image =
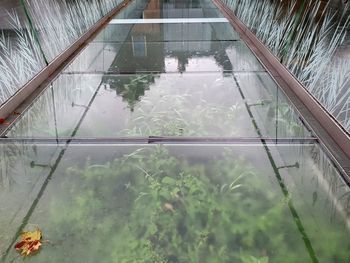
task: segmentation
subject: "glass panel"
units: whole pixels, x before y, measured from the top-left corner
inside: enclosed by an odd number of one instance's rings
[[[15,129],[8,134],[29,137],[36,136],[45,137],[72,136],[90,101],[101,81],[101,78],[97,78],[94,76],[84,75],[80,76],[76,75],[61,75],[42,96],[39,97],[34,104],[23,117],[23,119],[15,124]]]
[[[104,71],[123,73],[150,72],[202,72],[225,71],[264,71],[264,69],[245,44],[239,41],[178,41],[160,42],[148,41],[145,36],[140,35],[133,37],[133,41],[121,43],[91,43],[72,64],[66,71],[90,72],[106,72]]]
[[[127,24],[113,24],[106,27],[92,42],[105,42],[106,44],[110,42],[121,42],[128,41],[130,42],[136,38],[141,36],[145,38],[147,42],[158,41],[174,42],[177,41],[204,41],[231,40],[231,41],[240,39],[238,34],[232,28],[229,23],[169,23],[165,24],[141,24],[137,25]]]
[[[166,18],[189,18],[206,17],[210,18],[215,17],[223,17],[223,14],[221,13],[216,9],[212,8],[208,4],[208,6],[204,8],[202,7],[182,8],[184,7],[180,6],[177,8],[173,8],[175,4],[166,4],[168,5],[163,5],[163,9],[161,11],[161,17]],[[157,11],[155,10],[145,10],[147,16],[152,17],[156,15]]]
[[[207,9],[210,8],[215,8],[216,10],[216,7],[212,1],[210,0],[194,0],[190,1],[182,0],[171,0],[169,1],[162,1],[163,3],[163,7],[166,9],[171,9],[169,10],[177,9],[186,8],[184,9],[199,8]]]
[[[118,13],[114,18],[115,19],[129,19],[142,18],[143,11],[147,5],[147,2],[148,4],[149,0],[135,0],[130,3],[129,4],[123,11]]]
[[[1,167],[0,178],[0,243],[1,258],[7,250],[7,247],[10,243],[20,225],[28,212],[28,208],[30,208],[40,192],[41,187],[48,183],[47,177],[51,169],[50,165],[51,160],[57,158],[58,147],[40,147],[36,145],[2,144],[0,147],[0,163]],[[13,249],[12,245],[9,249]]]
[[[250,73],[248,72],[239,74],[235,73],[234,76],[235,81],[247,105],[248,111],[254,116],[254,120],[259,130],[259,133],[273,137],[280,138],[292,136],[303,137],[307,134],[309,134],[302,123],[300,118],[288,101],[283,93],[267,72],[262,72]]]
[[[153,0],[149,1],[143,0],[137,0],[139,1],[134,1],[122,12],[116,15],[114,19],[128,19],[141,18],[145,19],[154,18],[191,18],[206,17],[210,18],[215,17],[223,17],[223,15],[215,6],[211,1],[169,1],[163,1]]]
[[[253,137],[288,138],[312,137],[267,73],[254,74],[250,73],[233,74],[211,73],[187,73],[185,74],[144,74],[122,75],[107,74],[103,75],[83,74],[62,74],[45,93],[12,129],[7,135],[13,137],[44,137],[67,136],[75,135],[85,137],[154,136],[196,136]],[[253,125],[252,118],[257,126]],[[240,84],[244,79],[244,85]]]
[[[1,241],[0,246],[3,262],[22,262],[13,247],[21,231],[41,228],[45,241],[39,254],[26,258],[26,262],[64,262],[68,257],[70,262],[138,262],[191,262],[195,258],[197,262],[251,262],[247,260],[291,263],[304,262],[347,262],[349,258],[349,219],[345,211],[349,209],[349,193],[337,170],[325,156],[319,146],[311,144],[282,146],[257,144],[249,146],[211,146],[207,145],[197,146],[149,146],[113,145],[108,146],[76,145],[67,146],[27,145],[2,145],[1,151],[16,160],[14,167],[9,160],[2,164],[2,178],[12,183],[2,186],[0,202],[0,215]],[[49,155],[54,152],[58,153],[50,160]]]

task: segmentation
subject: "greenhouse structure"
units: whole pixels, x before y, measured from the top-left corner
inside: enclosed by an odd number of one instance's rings
[[[9,263],[104,263],[350,263],[350,1],[339,0],[0,0],[0,262]]]

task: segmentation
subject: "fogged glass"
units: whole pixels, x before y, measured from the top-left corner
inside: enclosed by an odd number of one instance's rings
[[[22,262],[12,245],[18,241],[17,232],[40,228],[44,239],[41,251],[34,256],[25,259],[29,262],[61,262],[68,258],[70,262],[115,262],[155,262],[191,262],[195,257],[197,262],[252,262],[247,260],[294,263],[299,262],[346,262],[349,258],[349,219],[346,212],[349,208],[349,195],[339,173],[319,147],[313,144],[281,146],[272,145],[230,146],[164,146],[80,145],[62,146],[8,144],[1,146],[0,150],[7,158],[5,163],[1,158],[2,168],[0,202],[1,241],[0,246],[3,262]]]

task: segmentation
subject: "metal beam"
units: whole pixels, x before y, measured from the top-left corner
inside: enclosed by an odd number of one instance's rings
[[[46,138],[28,138],[24,137],[16,138],[0,138],[0,145],[13,144],[26,144],[47,145],[68,144],[66,143],[81,145],[104,145],[127,144],[205,144],[220,144],[227,145],[231,144],[236,145],[262,145],[262,140],[268,144],[281,146],[282,145],[313,145],[319,141],[315,138],[281,138],[259,137],[203,137],[185,136],[181,137],[173,136],[145,136],[123,137],[105,137],[101,138],[93,137],[72,137]]]

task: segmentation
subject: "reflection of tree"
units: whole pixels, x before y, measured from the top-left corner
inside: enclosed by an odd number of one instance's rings
[[[232,71],[233,68],[230,60],[225,50],[231,45],[226,43],[216,42],[215,41],[210,45],[210,49],[196,50],[192,50],[188,46],[188,48],[184,47],[183,50],[173,50],[172,51],[170,47],[166,52],[167,57],[172,57],[178,59],[178,68],[179,72],[186,72],[186,69],[189,63],[189,60],[195,58],[201,58],[210,57],[214,59],[217,65],[221,68],[226,71]]]
[[[0,197],[5,198],[9,198],[9,196],[6,197],[1,195],[6,194],[14,191],[19,187],[25,186],[30,184],[30,175],[38,171],[33,169],[34,167],[27,165],[32,161],[34,164],[38,159],[38,155],[37,146],[33,145],[28,145],[20,143],[5,143],[7,144],[0,145]],[[37,176],[34,177],[38,180]]]
[[[149,85],[155,82],[155,76],[151,74],[145,74],[141,75],[131,75],[128,77],[121,77],[116,78],[116,77],[105,76],[103,82],[109,84],[111,89],[116,90],[117,95],[122,97],[124,101],[128,103],[130,110],[133,111],[136,104],[141,98],[145,94],[145,90],[149,90]]]
[[[215,42],[211,45],[213,45],[212,50],[217,50],[214,54],[214,58],[219,66],[221,66],[224,70],[229,71],[231,71],[233,68],[230,60],[226,52],[226,48],[227,48],[230,46],[226,43],[217,43]],[[221,46],[221,47],[219,46],[220,44]]]
[[[188,60],[189,56],[188,54],[180,53],[176,56],[178,60],[178,70],[181,72],[185,72],[189,61]]]

